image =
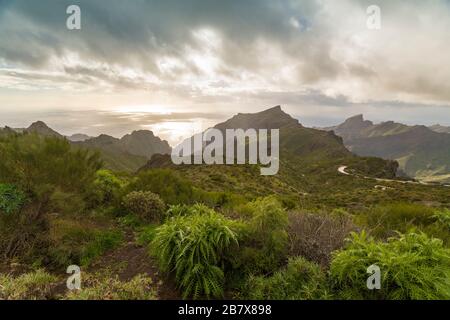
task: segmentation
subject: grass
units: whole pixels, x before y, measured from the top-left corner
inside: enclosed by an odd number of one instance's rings
[[[38,300],[47,299],[50,297],[52,288],[57,279],[58,278],[40,269],[33,272],[23,274],[17,277],[13,277],[9,275],[0,274],[0,300]]]
[[[66,295],[65,299],[70,300],[154,300],[158,297],[156,291],[152,285],[153,283],[151,278],[143,275],[138,275],[128,281],[120,281],[117,276],[107,275],[90,275],[88,274],[83,276],[83,282],[81,290],[73,290]]]

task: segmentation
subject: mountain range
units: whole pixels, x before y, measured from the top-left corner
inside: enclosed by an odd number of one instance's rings
[[[14,129],[7,127],[1,129],[0,134],[16,133],[33,133],[47,137],[65,138],[78,148],[85,148],[99,151],[106,167],[113,170],[124,171],[135,171],[141,167],[155,154],[170,154],[171,148],[168,142],[157,137],[151,131],[145,130],[135,131],[124,136],[120,139],[104,134],[94,138],[84,134],[76,134],[66,137],[57,132],[40,120],[31,124],[28,128],[20,129]]]
[[[403,124],[390,121],[375,124],[371,121],[365,120],[363,115],[357,115],[348,119],[341,124],[334,127],[323,128],[324,130],[331,131],[340,136],[349,150],[358,155],[363,156],[367,156],[380,157],[386,159],[396,160],[399,164],[400,169],[404,171],[408,176],[427,182],[450,182],[450,136],[448,127],[437,125],[429,127],[420,125],[410,126]]]
[[[261,176],[259,165],[181,165],[175,166],[172,162],[169,155],[155,155],[140,171],[158,168],[170,168],[178,171],[196,185],[211,191],[229,190],[234,193],[251,196],[260,196],[266,194],[277,194],[311,200],[311,194],[322,197],[316,201],[333,201],[334,195],[344,193],[351,189],[357,193],[362,188],[373,188],[369,181],[363,179],[353,180],[339,173],[338,168],[342,165],[348,165],[352,171],[365,175],[383,178],[395,178],[398,166],[396,162],[372,157],[359,157],[350,152],[344,145],[343,140],[332,132],[309,128],[305,127],[278,106],[258,113],[241,113],[234,116],[225,122],[217,124],[214,128],[223,131],[227,129],[280,129],[280,169],[278,174],[273,176]]]

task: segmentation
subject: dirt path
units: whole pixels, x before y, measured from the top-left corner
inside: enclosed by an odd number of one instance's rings
[[[117,249],[107,253],[89,266],[88,271],[91,273],[100,272],[103,270],[107,270],[117,274],[121,281],[127,281],[140,274],[143,274],[151,277],[158,293],[158,298],[162,300],[169,300],[180,299],[180,295],[176,289],[174,283],[169,279],[160,273],[157,267],[154,259],[147,254],[147,248],[136,244],[133,233],[127,231],[126,236],[125,244]]]

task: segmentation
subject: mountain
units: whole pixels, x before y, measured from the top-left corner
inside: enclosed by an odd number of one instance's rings
[[[162,140],[154,135],[152,131],[144,130],[135,131],[122,137],[120,142],[124,149],[131,154],[145,157],[149,159],[155,154],[168,154],[171,152],[171,148],[167,141]]]
[[[157,137],[150,131],[140,130],[126,135],[120,139],[103,134],[97,137],[89,139],[84,141],[74,142],[75,145],[84,148],[99,150],[107,167],[114,170],[127,171],[135,171],[141,167],[155,154],[169,154],[172,150],[167,142]]]
[[[17,133],[15,131],[15,130],[6,126],[5,128],[0,128],[0,137],[2,136],[6,136]]]
[[[141,167],[155,154],[168,154],[172,151],[167,141],[162,140],[154,135],[153,132],[144,130],[135,131],[119,139],[103,134],[97,137],[92,138],[84,134],[75,134],[69,137],[65,137],[54,130],[41,121],[37,121],[32,124],[26,129],[13,129],[6,127],[0,130],[0,135],[6,135],[14,133],[35,133],[44,136],[65,139],[71,142],[74,147],[79,148],[84,148],[99,151],[106,167],[113,170],[126,171],[135,171]]]
[[[361,114],[348,119],[343,123],[337,126],[325,129],[332,131],[343,138],[345,145],[353,152],[358,155],[363,156],[381,157],[385,159],[390,159],[398,161],[400,168],[408,175],[424,181],[446,182],[450,181],[450,134],[437,132],[425,126],[410,126],[391,121],[375,124],[370,121],[365,120]]]
[[[368,180],[360,179],[356,181],[338,173],[339,166],[348,165],[354,170],[368,176],[391,178],[395,177],[398,164],[392,161],[388,161],[377,158],[365,158],[354,155],[344,146],[342,139],[333,133],[305,127],[278,106],[258,113],[241,113],[213,127],[222,131],[229,129],[280,129],[280,169],[277,175],[269,176],[261,176],[258,165],[173,165],[169,155],[164,156],[156,155],[139,170],[153,170],[157,168],[167,168],[179,171],[181,175],[193,181],[194,185],[213,191],[227,190],[240,194],[258,196],[272,193],[302,197],[307,194],[312,194],[323,197],[319,201],[332,201],[333,194],[348,192],[349,188],[357,191],[360,185],[370,184]]]
[[[80,142],[85,141],[92,138],[92,137],[89,136],[84,134],[74,134],[70,136],[66,136],[67,139],[72,142]]]
[[[433,131],[440,133],[450,133],[450,127],[443,126],[438,124],[428,127]]]
[[[31,124],[26,130],[25,128],[25,132],[31,133],[35,133],[43,136],[63,138],[63,136],[54,130],[47,126],[44,122],[40,121],[38,121]]]

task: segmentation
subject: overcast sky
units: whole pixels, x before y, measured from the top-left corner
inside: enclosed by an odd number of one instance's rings
[[[92,135],[107,133],[119,136],[134,129],[151,129],[173,144],[194,131],[203,129],[238,112],[254,112],[278,105],[308,126],[325,126],[335,124],[352,115],[362,113],[369,119],[376,121],[393,120],[409,123],[450,125],[450,2],[445,0],[415,1],[302,0],[292,1],[254,0],[154,0],[88,0],[84,1],[46,0],[0,0],[0,124],[21,127],[39,119],[65,134],[84,132]],[[66,7],[75,3],[81,7],[81,30],[67,30],[66,25]],[[367,29],[367,7],[373,3],[381,7],[381,30]]]

